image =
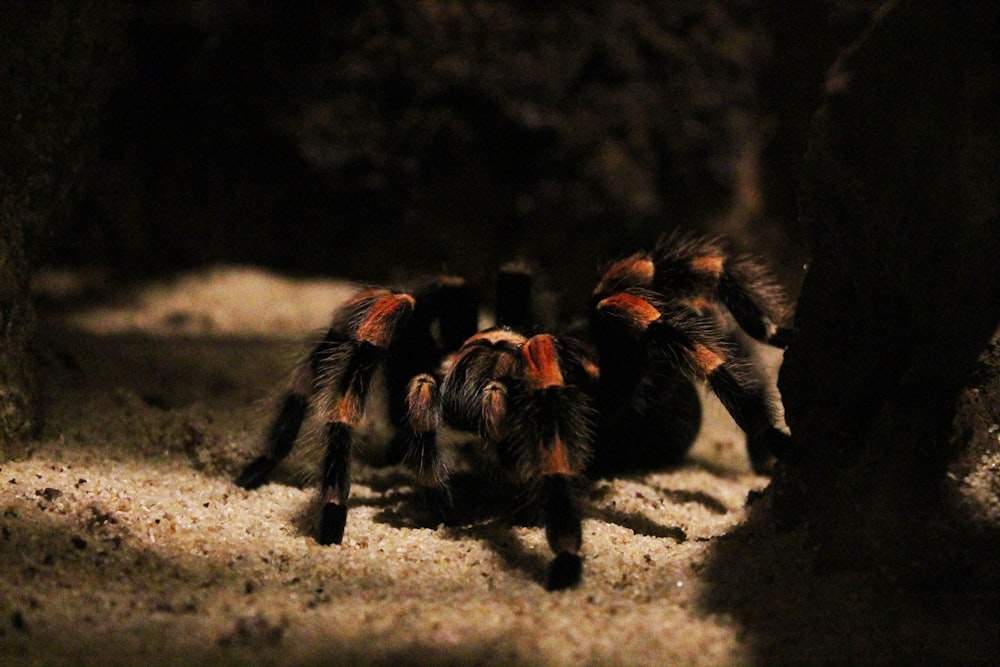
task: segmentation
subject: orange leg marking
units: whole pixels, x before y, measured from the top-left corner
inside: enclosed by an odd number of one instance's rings
[[[332,423],[340,423],[352,426],[356,426],[361,423],[363,416],[363,411],[360,399],[357,395],[352,392],[348,392],[338,400],[330,413],[328,421]]]
[[[554,337],[547,334],[540,334],[529,339],[522,347],[522,352],[526,363],[525,374],[529,384],[534,389],[544,389],[555,386],[561,386],[565,383],[562,372],[559,366],[559,360]]]
[[[655,268],[653,261],[647,256],[642,253],[614,262],[605,272],[594,291],[595,296],[610,291],[623,289],[628,287],[647,286],[651,284],[654,278]]]
[[[543,476],[554,475],[568,475],[572,474],[569,463],[569,458],[567,448],[557,434],[551,447],[543,449],[540,464],[540,472]]]
[[[704,372],[706,376],[710,375],[720,366],[726,361],[723,357],[705,346],[696,344],[691,354],[697,364]]]
[[[619,293],[604,299],[597,304],[597,310],[625,319],[632,328],[643,331],[653,322],[660,318],[661,314],[659,310],[643,298],[627,293]]]
[[[695,271],[701,273],[707,273],[717,275],[722,274],[724,263],[724,257],[713,255],[707,255],[693,259],[690,264],[691,268]]]
[[[405,294],[389,294],[376,300],[369,312],[357,327],[356,334],[358,340],[383,348],[388,346],[395,332],[395,328],[400,319],[411,312],[415,305],[415,301],[412,296]]]

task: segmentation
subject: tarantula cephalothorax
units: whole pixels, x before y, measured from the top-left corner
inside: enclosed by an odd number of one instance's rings
[[[345,527],[350,484],[349,463],[375,373],[383,373],[388,399],[388,418],[397,433],[391,446],[414,471],[419,485],[433,489],[446,485],[448,474],[436,437],[442,425],[477,434],[516,481],[537,493],[547,540],[555,556],[548,573],[548,589],[574,586],[581,576],[581,515],[574,489],[595,452],[606,446],[627,447],[632,439],[658,440],[667,427],[664,386],[680,377],[707,382],[746,434],[753,467],[765,470],[771,455],[784,456],[788,436],[776,428],[773,406],[738,334],[739,329],[764,342],[782,346],[788,334],[779,325],[785,313],[782,293],[759,262],[728,254],[720,241],[675,233],[662,238],[653,251],[639,253],[610,264],[595,288],[587,336],[531,334],[530,274],[505,270],[498,276],[495,327],[477,332],[477,301],[461,279],[442,277],[411,294],[380,288],[362,290],[338,310],[327,333],[298,367],[267,436],[265,453],[245,467],[235,482],[248,490],[260,486],[291,449],[311,405],[325,423],[325,459],[322,469],[322,506],[317,538],[322,544],[341,543]],[[615,440],[618,431],[628,432],[628,440]]]

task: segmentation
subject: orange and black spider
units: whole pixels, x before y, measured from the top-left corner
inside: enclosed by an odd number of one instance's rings
[[[326,545],[343,541],[350,485],[350,460],[376,373],[385,377],[389,421],[397,432],[392,446],[425,489],[443,488],[449,479],[437,438],[442,425],[476,434],[519,486],[535,492],[549,546],[555,555],[546,580],[548,589],[568,588],[580,581],[582,534],[577,484],[597,464],[626,461],[629,448],[653,449],[671,441],[668,431],[677,424],[676,382],[704,381],[747,434],[750,459],[756,470],[765,472],[773,455],[786,455],[788,436],[775,426],[775,408],[738,332],[781,347],[788,338],[783,294],[760,263],[728,252],[721,241],[676,233],[662,238],[652,252],[639,253],[613,263],[605,270],[593,294],[586,335],[531,333],[531,275],[521,270],[502,271],[497,281],[496,326],[477,332],[478,308],[474,295],[462,280],[445,276],[412,293],[380,288],[362,290],[338,310],[325,336],[298,367],[267,436],[265,453],[249,464],[235,481],[246,490],[260,486],[292,448],[309,409],[315,410],[325,424],[318,541]],[[676,460],[685,454],[689,439],[670,451],[665,459]]]

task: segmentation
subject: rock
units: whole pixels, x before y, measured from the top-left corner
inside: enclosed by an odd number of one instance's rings
[[[776,483],[778,494],[789,493],[788,511],[819,523],[874,534],[866,525],[919,522],[920,507],[934,506],[947,466],[957,455],[950,435],[955,403],[1000,319],[1000,130],[995,119],[1000,104],[1000,46],[995,37],[1000,26],[1000,6],[990,3],[914,0],[890,4],[864,37],[833,68],[827,82],[827,100],[814,121],[805,168],[801,213],[812,255],[795,317],[799,336],[786,353],[779,384],[798,452]]]
[[[63,232],[76,194],[87,174],[86,164],[97,149],[96,124],[113,81],[115,46],[127,7],[87,3],[38,2],[5,4],[0,31],[0,88],[4,93],[0,163],[0,379],[0,460],[17,455],[25,440],[33,434],[39,420],[34,400],[34,378],[28,348],[35,324],[29,293],[33,249]]]
[[[953,437],[953,448],[960,453],[949,469],[949,476],[957,481],[958,500],[974,524],[1000,526],[1000,337],[995,337],[980,358],[968,387],[962,394],[957,405]]]
[[[23,234],[19,221],[0,210],[0,304],[0,462],[19,453],[19,444],[33,432],[35,421],[34,396],[34,379],[28,355],[28,343],[33,330],[33,313],[29,299],[29,274],[23,244]]]

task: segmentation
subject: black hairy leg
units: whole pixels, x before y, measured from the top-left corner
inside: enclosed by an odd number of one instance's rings
[[[549,568],[547,589],[554,590],[576,586],[583,570],[579,552],[582,545],[581,515],[574,492],[574,480],[580,479],[591,457],[594,440],[594,416],[589,398],[577,387],[566,383],[566,376],[585,372],[582,366],[584,360],[574,357],[553,335],[541,334],[528,339],[521,348],[523,374],[513,381],[507,439],[518,478],[539,489],[543,521],[548,544],[555,556]]]
[[[656,292],[639,288],[630,288],[605,298],[597,304],[596,309],[603,326],[602,371],[626,364],[632,370],[640,367],[633,361],[622,359],[623,355],[645,360],[644,371],[628,370],[620,380],[620,391],[629,394],[640,381],[659,375],[665,378],[679,373],[694,380],[705,382],[718,397],[741,429],[747,434],[748,452],[756,472],[768,472],[772,454],[780,456],[787,451],[788,435],[775,428],[776,414],[759,376],[752,371],[750,362],[738,345],[727,340],[714,305],[709,301],[666,300]]]
[[[753,470],[759,474],[770,473],[775,457],[787,459],[790,454],[790,436],[777,428],[775,409],[760,377],[755,375],[746,358],[730,356],[722,357],[708,352],[703,359],[707,382],[737,424],[746,433],[748,454]]]
[[[415,302],[412,296],[387,290],[367,290],[361,292],[339,309],[325,336],[312,350],[293,375],[293,382],[268,432],[265,453],[248,465],[236,479],[237,484],[250,490],[266,482],[271,472],[291,451],[311,402],[324,401],[322,416],[326,423],[324,438],[326,452],[322,472],[322,511],[318,539],[322,544],[339,543],[343,536],[350,485],[349,469],[353,438],[362,418],[374,374],[389,347],[411,315]]]
[[[279,413],[272,424],[266,437],[266,453],[257,458],[244,468],[234,482],[239,486],[247,490],[255,489],[267,482],[274,469],[290,452],[306,414],[308,406],[308,397],[302,393],[290,391],[284,397]]]
[[[580,513],[572,485],[572,478],[566,475],[555,474],[543,476],[541,492],[543,505],[543,518],[547,542],[555,555],[549,566],[546,582],[546,588],[551,591],[575,587],[580,581],[582,574],[582,559],[579,553],[582,543],[582,526]]]
[[[668,301],[705,302],[723,305],[739,327],[753,338],[777,347],[785,348],[793,335],[792,329],[783,324],[790,316],[783,290],[765,265],[751,256],[732,253],[721,239],[676,231],[660,238],[652,252],[640,252],[613,263],[606,270],[594,292],[595,303],[615,293],[632,289],[652,290]]]
[[[321,483],[321,493],[322,503],[318,539],[321,544],[338,544],[342,541],[347,514],[347,502],[350,491],[350,463],[355,434],[362,421],[365,407],[374,374],[384,353],[390,336],[383,345],[376,345],[367,341],[358,342],[353,350],[341,379],[338,395],[332,396],[325,412],[326,429],[324,434],[325,454]]]

